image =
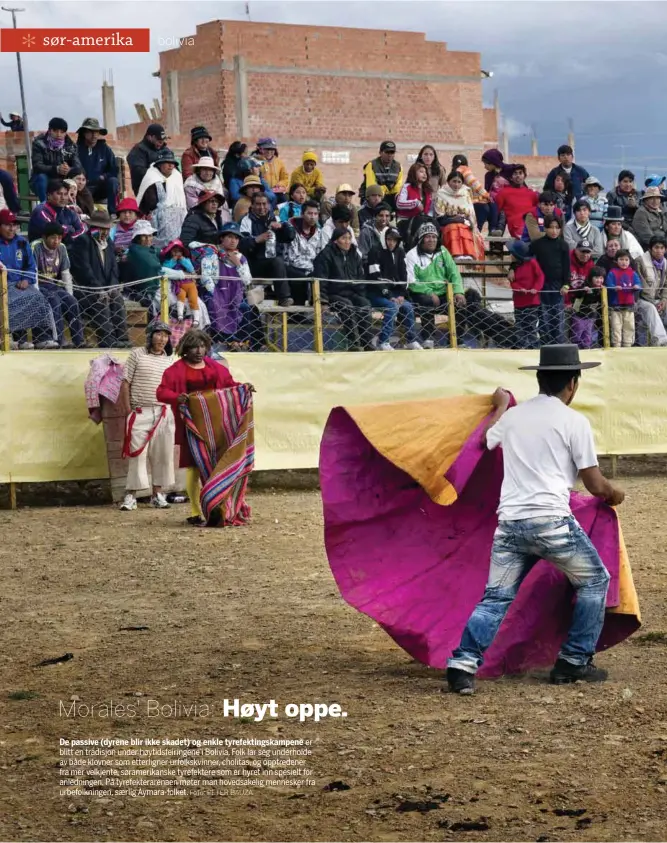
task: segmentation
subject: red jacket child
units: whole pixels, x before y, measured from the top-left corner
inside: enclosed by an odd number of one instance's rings
[[[543,288],[545,279],[537,260],[533,259],[523,261],[514,266],[514,279],[511,283],[513,294],[514,308],[520,308],[535,307],[541,305],[541,297],[539,293]]]
[[[517,186],[510,184],[499,191],[496,200],[497,208],[505,214],[510,235],[515,238],[521,238],[524,226],[524,217],[538,205],[539,194],[525,185]]]

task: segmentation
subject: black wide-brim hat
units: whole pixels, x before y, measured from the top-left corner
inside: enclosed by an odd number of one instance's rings
[[[597,367],[601,365],[601,362],[592,362],[584,363],[580,361],[578,346],[573,344],[545,345],[540,350],[540,363],[536,366],[527,366],[519,367],[520,370],[543,371],[570,371],[574,372]]]

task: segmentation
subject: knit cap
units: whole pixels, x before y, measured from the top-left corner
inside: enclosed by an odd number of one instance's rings
[[[312,161],[317,163],[317,157],[315,153],[311,151],[305,151],[302,156],[302,163],[305,163],[307,161]]]

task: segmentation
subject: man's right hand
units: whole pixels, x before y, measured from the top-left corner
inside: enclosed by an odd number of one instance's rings
[[[188,403],[188,395],[184,393],[179,395],[177,400],[179,405],[184,405]]]
[[[70,169],[69,165],[68,165],[64,163],[57,167],[57,170],[58,174],[63,175],[67,175]]]
[[[625,498],[625,494],[623,490],[615,486],[612,486],[611,493],[607,496],[605,500],[608,505],[613,506],[617,506],[623,503]]]
[[[500,387],[498,387],[495,391],[492,397],[492,403],[495,409],[507,409],[511,399],[510,393],[506,390]]]

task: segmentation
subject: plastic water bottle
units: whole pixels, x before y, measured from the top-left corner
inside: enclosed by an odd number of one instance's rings
[[[212,293],[218,280],[219,270],[218,256],[214,253],[209,253],[202,258],[200,271],[202,284],[209,293]]]
[[[269,238],[266,242],[265,255],[267,259],[276,258],[276,237],[274,232],[270,229],[269,234],[270,234]]]

